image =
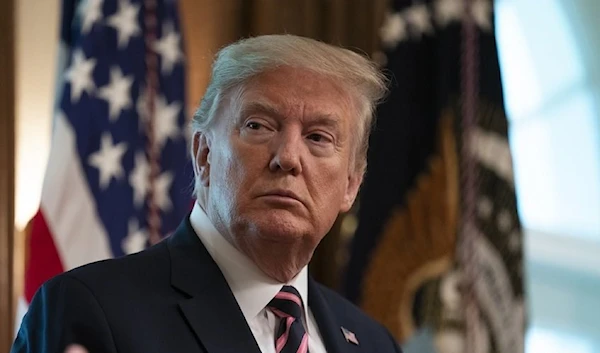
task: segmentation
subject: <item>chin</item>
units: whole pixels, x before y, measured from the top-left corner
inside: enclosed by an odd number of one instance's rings
[[[293,213],[287,210],[281,210],[273,209],[266,211],[259,211],[258,214],[249,215],[248,220],[248,231],[266,240],[278,242],[291,243],[296,242],[315,232],[313,228],[308,220]]]

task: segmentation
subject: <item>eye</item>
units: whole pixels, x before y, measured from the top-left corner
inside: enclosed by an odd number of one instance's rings
[[[326,143],[331,141],[331,138],[328,137],[322,134],[317,133],[313,133],[309,135],[308,134],[307,138],[312,141],[320,143]]]
[[[246,127],[252,130],[258,130],[263,127],[263,125],[257,122],[253,121],[250,121],[246,123]]]

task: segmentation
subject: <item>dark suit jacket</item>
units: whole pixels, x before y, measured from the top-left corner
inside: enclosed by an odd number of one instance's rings
[[[69,343],[78,343],[87,347],[91,353],[144,353],[161,352],[192,353],[197,352],[220,353],[260,353],[259,348],[229,287],[220,270],[195,233],[187,217],[176,232],[168,239],[142,252],[125,257],[93,263],[62,274],[46,282],[35,295],[12,348],[11,353],[41,352],[62,353]],[[384,353],[401,352],[394,340],[385,329],[340,296],[309,278],[308,288],[309,304],[317,323],[328,353]],[[346,340],[341,327],[355,333],[359,342],[358,346]]]

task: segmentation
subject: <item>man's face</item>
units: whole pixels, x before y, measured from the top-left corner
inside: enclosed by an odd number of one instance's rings
[[[247,253],[260,251],[259,244],[286,244],[312,250],[332,226],[339,212],[349,210],[356,196],[362,175],[356,171],[353,155],[356,141],[357,122],[349,95],[330,79],[308,71],[289,68],[280,68],[258,75],[248,84],[237,106],[225,101],[211,132],[201,144],[206,148],[203,184],[208,187],[205,209],[219,231]]]

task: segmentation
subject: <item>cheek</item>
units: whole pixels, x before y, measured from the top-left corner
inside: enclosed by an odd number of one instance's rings
[[[216,146],[211,152],[209,159],[211,163],[210,185],[215,187],[213,195],[217,196],[219,195],[227,197],[230,195],[224,195],[225,193],[229,194],[231,185],[235,183],[236,176],[234,172],[237,169],[235,165],[236,161],[235,155],[231,149],[226,147],[225,142],[222,146]]]
[[[248,183],[252,180],[250,167],[253,165],[251,157],[248,153],[243,153],[244,149],[239,148],[236,144],[230,142],[231,148],[224,148],[219,151],[219,154],[214,156],[214,160],[217,161],[217,172],[211,176],[216,186],[217,184],[222,196],[230,201],[236,200],[243,196],[249,187]]]
[[[325,208],[329,209],[333,212],[337,212],[343,200],[348,181],[347,178],[347,173],[341,171],[341,168],[333,168],[321,168],[319,173],[316,174],[315,179],[315,191],[318,195],[315,195],[320,202],[321,208]]]

